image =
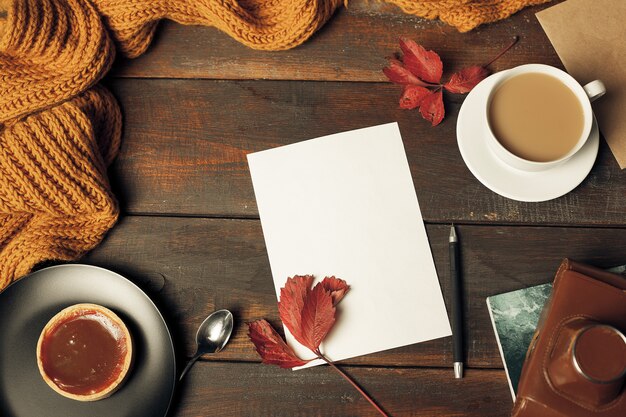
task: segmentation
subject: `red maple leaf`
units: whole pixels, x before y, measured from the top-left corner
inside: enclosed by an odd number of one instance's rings
[[[290,332],[299,343],[306,346],[306,338],[302,332],[302,318],[305,302],[311,287],[314,277],[310,275],[299,276],[297,275],[287,279],[284,287],[280,290],[279,314],[282,321]]]
[[[399,39],[400,46],[404,55],[403,59],[404,65],[408,70],[422,80],[429,83],[439,83],[443,73],[443,64],[438,54],[433,51],[428,51],[414,41],[406,39]]]
[[[463,69],[460,71],[452,75],[449,81],[442,86],[452,93],[461,93],[459,94],[467,93],[473,89],[476,85],[490,74],[490,71],[484,67],[480,66],[472,66]]]
[[[428,86],[429,84],[425,83],[403,66],[402,62],[398,60],[393,58],[389,58],[389,66],[383,69],[383,73],[387,76],[389,80],[396,84],[411,85]]]
[[[423,118],[431,122],[432,126],[438,125],[443,119],[445,112],[442,95],[442,90],[440,89],[434,92],[433,92],[422,100],[421,105],[419,111]]]
[[[280,291],[279,314],[286,327],[298,342],[320,356],[319,346],[334,324],[337,303],[344,297],[349,288],[346,282],[334,276],[327,277],[311,289],[311,285],[314,279],[311,275],[295,276],[287,279],[285,285]],[[268,363],[274,363],[284,367],[289,367],[287,364],[300,360],[266,321],[262,320],[249,324],[249,335],[259,354]]]
[[[434,126],[438,125],[443,119],[445,112],[443,101],[442,87],[452,93],[467,93],[491,73],[487,67],[512,47],[517,41],[519,37],[515,37],[512,43],[505,48],[490,62],[481,66],[477,65],[465,68],[452,75],[447,83],[441,84],[441,79],[443,71],[443,65],[439,56],[436,52],[427,50],[412,40],[400,39],[400,47],[403,53],[402,61],[394,58],[389,58],[389,66],[382,70],[390,81],[403,86],[403,91],[399,103],[401,109],[413,109],[419,107],[420,114]]]
[[[406,85],[403,92],[402,96],[400,98],[400,108],[405,109],[413,109],[420,106],[422,102],[427,96],[431,94],[431,90],[421,86],[417,85]]]
[[[335,309],[331,295],[319,282],[307,296],[304,307],[302,311],[301,331],[305,341],[304,346],[315,352],[317,352],[321,343],[334,324],[335,320]]]
[[[288,346],[270,324],[270,323],[263,319],[248,324],[249,330],[248,334],[262,360],[262,363],[279,365],[282,368],[292,368],[297,366],[301,366],[309,362],[309,360],[302,360],[296,355],[292,348]]]
[[[384,417],[388,417],[384,410],[348,375],[337,366],[322,353],[319,347],[335,322],[336,305],[345,295],[349,288],[346,282],[333,276],[325,278],[311,289],[313,277],[309,275],[288,278],[285,287],[281,288],[281,296],[279,304],[279,313],[285,325],[298,341],[315,353],[316,358],[324,361],[340,374]],[[291,368],[307,364],[311,360],[302,360],[295,353],[284,341],[266,320],[258,320],[248,324],[249,336],[257,352],[261,357],[263,363],[277,365],[283,368]]]
[[[330,292],[334,306],[336,306],[346,294],[350,287],[344,280],[332,276],[330,277],[325,277],[323,281],[319,284],[325,289]]]

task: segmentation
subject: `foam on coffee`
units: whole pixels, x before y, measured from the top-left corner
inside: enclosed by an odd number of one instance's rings
[[[510,152],[524,159],[537,162],[547,162],[557,160],[569,153],[579,140],[584,128],[584,115],[582,106],[576,95],[561,81],[555,77],[541,73],[525,73],[513,77],[505,81],[494,91],[489,105],[488,116],[490,127],[498,141]]]

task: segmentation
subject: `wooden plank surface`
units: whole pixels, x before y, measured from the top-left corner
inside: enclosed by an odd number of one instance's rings
[[[122,151],[114,164],[112,173],[116,189],[126,212],[229,217],[257,217],[258,214],[245,154],[324,135],[394,121],[399,123],[423,216],[428,222],[491,222],[504,223],[612,226],[626,224],[626,170],[621,172],[603,139],[597,161],[589,176],[578,188],[563,197],[545,203],[519,203],[494,194],[474,178],[463,162],[456,143],[456,118],[464,96],[448,95],[446,100],[447,116],[442,124],[433,128],[414,111],[400,110],[397,105],[400,89],[388,83],[367,83],[268,81],[155,80],[124,79],[111,81],[112,89],[122,105],[125,123]]]
[[[233,338],[227,349],[218,355],[206,359],[253,361],[259,360],[246,336],[245,322],[265,317],[279,327],[275,293],[259,220],[142,217],[124,217],[102,244],[85,258],[84,262],[109,268],[128,277],[149,293],[164,313],[174,334],[180,357],[191,356],[196,327],[210,311],[220,308],[228,308],[234,312],[237,324]],[[502,367],[485,303],[487,296],[551,281],[562,258],[567,257],[604,267],[626,263],[626,229],[482,226],[462,226],[457,229],[460,236],[465,298],[468,363],[469,367],[496,368]],[[349,364],[388,366],[425,366],[450,367],[452,362],[450,337],[349,360]],[[427,229],[444,296],[449,306],[450,295],[447,238],[450,230],[448,225],[429,225]]]
[[[169,22],[162,24],[148,53],[135,60],[119,60],[107,81],[122,105],[125,120],[122,152],[112,168],[113,183],[125,214],[103,244],[85,258],[85,262],[106,267],[128,276],[150,294],[166,317],[173,334],[180,363],[193,354],[196,326],[215,308],[230,308],[235,314],[237,325],[230,345],[218,355],[205,357],[191,372],[177,395],[170,416],[374,416],[376,412],[343,380],[326,366],[295,372],[262,365],[247,338],[245,322],[265,317],[279,327],[274,289],[245,154],[332,133],[393,121],[399,123],[446,303],[450,301],[447,235],[450,220],[459,224],[465,295],[467,375],[461,382],[451,378],[451,338],[446,338],[348,360],[343,365],[393,416],[509,416],[512,403],[484,300],[488,296],[550,281],[563,256],[605,267],[625,263],[626,231],[626,173],[620,171],[603,140],[592,174],[572,193],[547,203],[520,203],[497,196],[478,182],[464,165],[456,144],[456,118],[464,96],[446,96],[446,120],[433,129],[414,112],[398,110],[399,87],[386,83],[381,71],[386,57],[398,50],[397,37],[407,36],[441,53],[446,76],[464,66],[486,62],[516,34],[521,41],[491,68],[497,71],[533,61],[563,67],[533,14],[547,6],[526,9],[511,18],[464,34],[439,22],[404,15],[396,7],[364,0],[357,0],[341,10],[308,43],[289,51],[268,53],[247,49],[213,28],[185,27]]]
[[[201,362],[194,367],[183,384],[170,414],[178,417],[221,416],[235,417],[239,416],[288,417],[320,416],[327,417],[372,417],[380,415],[346,382],[327,366],[297,371],[291,371],[259,364]],[[343,367],[351,375],[394,417],[425,416],[432,417],[447,416],[502,417],[510,415],[512,401],[504,373],[492,370],[469,370],[463,380],[455,380],[450,370],[403,368],[394,369],[359,367]]]
[[[539,62],[560,66],[560,61],[541,28],[534,14],[546,6],[533,7],[523,10],[506,21],[483,26],[469,33],[460,33],[454,28],[437,21],[431,21],[404,14],[397,7],[370,0],[351,0],[348,9],[341,7],[329,22],[307,42],[293,50],[273,52],[254,51],[241,45],[216,29],[207,27],[186,27],[170,22],[164,22],[159,29],[155,40],[146,54],[135,60],[119,60],[113,72],[114,76],[132,77],[310,80],[354,81],[381,81],[385,79],[380,69],[386,64],[385,58],[398,50],[397,41],[399,37],[409,37],[438,52],[444,61],[447,73],[469,65],[489,62],[514,35],[521,35],[518,46],[492,67],[497,70],[532,62]]]

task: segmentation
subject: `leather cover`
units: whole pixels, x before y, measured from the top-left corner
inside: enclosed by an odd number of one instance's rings
[[[612,326],[623,333],[626,331],[626,278],[586,265],[564,259],[556,275],[551,297],[543,311],[537,330],[530,345],[522,371],[512,417],[578,417],[583,416],[606,417],[626,417],[626,394],[623,382],[623,378],[617,382],[616,395],[608,402],[599,404],[589,400],[593,390],[599,387],[588,381],[577,382],[564,390],[555,382],[553,353],[560,334],[568,323],[579,319]],[[565,367],[556,367],[556,373]]]

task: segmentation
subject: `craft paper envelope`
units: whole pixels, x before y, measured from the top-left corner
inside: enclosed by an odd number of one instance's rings
[[[602,133],[622,169],[626,168],[626,118],[623,113],[626,107],[626,34],[626,0],[569,0],[537,13],[537,17],[547,35],[567,70],[579,83],[584,84],[598,78],[606,84],[607,94],[593,103],[593,107]]]
[[[338,306],[338,320],[322,345],[322,350],[331,360],[340,360],[450,335],[451,331],[439,283],[398,126],[394,123],[324,137],[247,155],[277,296],[288,277],[295,275],[313,274],[318,282],[326,276],[334,275],[347,281],[352,288]],[[285,328],[289,343],[302,358],[315,356],[297,343]]]

